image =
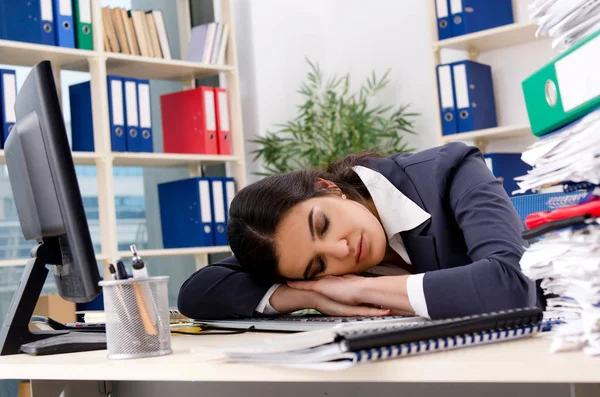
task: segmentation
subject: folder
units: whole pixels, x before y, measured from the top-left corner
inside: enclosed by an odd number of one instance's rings
[[[54,0],[53,6],[55,26],[55,37],[56,45],[68,48],[75,48],[75,35],[72,5],[71,0]]]
[[[132,78],[123,78],[124,85],[125,105],[125,122],[126,130],[127,150],[130,152],[142,152],[142,145],[139,124],[139,107],[137,91],[137,80]]]
[[[452,32],[454,37],[513,23],[514,21],[513,17],[512,0],[450,0],[450,8],[452,24]]]
[[[472,61],[460,61],[452,64],[452,73],[454,88],[456,111],[457,129],[459,133],[495,127],[497,126],[497,122],[491,67],[483,64]]]
[[[594,34],[566,51],[521,82],[530,123],[533,134],[540,136],[564,126],[588,113],[594,108],[600,105],[600,87],[598,83],[600,74],[596,61],[600,50],[600,30]]]
[[[125,123],[124,89],[123,78],[118,76],[107,76],[108,91],[109,111],[110,123],[111,145],[112,151],[123,152],[127,151],[127,139]]]
[[[439,103],[441,115],[442,131],[442,135],[448,135],[458,133],[456,118],[456,111],[454,95],[454,89],[452,75],[452,66],[449,64],[437,65]]]
[[[449,0],[435,0],[435,6],[436,10],[437,22],[438,40],[442,40],[447,39],[453,37],[452,24],[450,23],[449,6]]]
[[[213,215],[213,227],[214,245],[219,246],[223,246],[228,244],[226,232],[226,202],[224,188],[224,182],[223,178],[211,178],[211,192]]]
[[[233,199],[236,193],[235,183],[234,178],[229,177],[225,177],[221,179],[223,179],[224,183],[223,187],[224,189],[224,194],[226,206],[226,223],[229,219],[229,210]]]
[[[40,33],[40,43],[47,45],[56,45],[56,40],[55,25],[53,9],[53,0],[40,0],[40,16],[41,26],[39,27]]]
[[[218,154],[225,155],[231,155],[231,145],[230,122],[229,107],[228,94],[226,89],[220,88],[214,88],[215,96],[215,103],[216,121]]]
[[[92,23],[91,0],[73,0],[75,12],[75,36],[77,48],[82,49],[93,50],[93,27]]]
[[[91,90],[90,81],[69,86],[69,96],[71,115],[72,151],[77,151],[92,152],[95,150],[93,133],[93,123],[91,97]]]
[[[521,153],[485,153],[484,157],[486,164],[495,177],[502,182],[504,188],[509,196],[513,195],[513,192],[519,189],[519,188],[514,178],[520,176],[525,175],[531,168],[530,166],[521,160]]]
[[[218,154],[217,133],[214,91],[212,87],[199,87],[194,89],[177,92],[161,96],[161,106],[163,133],[164,153],[214,154]]]
[[[4,11],[4,19],[0,24],[4,32],[3,36],[7,40],[26,42],[38,44],[46,44],[47,35],[44,35],[44,43],[42,40],[42,34],[44,27],[42,23],[42,4],[44,7],[43,16],[52,20],[52,0],[49,0],[50,9],[48,14],[48,4],[47,0],[42,3],[41,0],[30,0],[26,1],[3,1]]]
[[[152,116],[151,111],[150,86],[149,80],[139,80],[138,78],[137,82],[139,110],[140,142],[140,152],[153,152]]]
[[[214,241],[213,232],[213,221],[211,203],[211,192],[210,179],[203,177],[192,178],[159,184],[158,189],[162,236],[164,248],[201,247],[212,246]]]
[[[7,138],[16,121],[16,117],[14,108],[17,94],[16,79],[16,72],[13,70],[0,69],[0,121],[1,123],[0,148],[3,148]]]

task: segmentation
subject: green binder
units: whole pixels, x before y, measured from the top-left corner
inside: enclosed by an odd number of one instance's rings
[[[527,78],[522,83],[522,87],[532,132],[538,137],[557,129],[583,116],[600,105],[600,63],[598,59],[600,52],[600,30],[571,48]]]
[[[75,30],[76,46],[80,49],[93,50],[93,36],[92,23],[91,0],[73,0],[75,13]]]

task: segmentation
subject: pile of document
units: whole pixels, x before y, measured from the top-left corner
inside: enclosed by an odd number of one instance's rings
[[[536,0],[529,7],[530,16],[531,20],[539,25],[537,36],[551,37],[553,40],[552,47],[565,50],[600,29],[600,0]]]
[[[550,134],[544,135],[542,139],[538,140],[522,153],[521,159],[534,168],[528,174],[515,178],[519,187],[516,193],[524,193],[530,190],[536,192],[546,187],[558,184],[564,181],[577,182],[589,182],[593,184],[600,184],[600,109],[586,115],[582,118]]]
[[[533,241],[521,258],[521,267],[524,274],[534,280],[541,280],[541,286],[547,297],[547,317],[559,317],[565,323],[557,328],[553,338],[552,351],[559,351],[584,348],[585,354],[600,355],[600,226],[598,222],[600,215],[600,136],[600,110],[595,110],[572,123],[546,135],[523,152],[521,159],[533,167],[529,174],[516,178],[521,192],[538,191],[553,185],[576,186],[578,190],[573,195],[578,197],[575,201],[566,196],[562,207],[559,199],[553,210],[529,214],[525,221],[529,229],[523,236]]]

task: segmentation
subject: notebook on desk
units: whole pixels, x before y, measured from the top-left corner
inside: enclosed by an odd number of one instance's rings
[[[355,325],[311,332],[267,338],[263,342],[229,347],[224,351],[228,361],[320,369],[339,369],[362,363],[419,354],[434,352],[524,338],[543,330],[543,311],[538,308],[526,308],[445,320],[437,320],[407,327],[400,327],[392,323],[376,328],[360,328]]]
[[[377,326],[389,324],[407,325],[421,324],[428,320],[419,317],[405,316],[363,317],[334,317],[319,315],[284,315],[282,316],[236,319],[211,320],[195,319],[194,323],[207,329],[228,329],[285,332],[301,332],[328,329],[341,325],[347,325],[354,324],[366,326]]]

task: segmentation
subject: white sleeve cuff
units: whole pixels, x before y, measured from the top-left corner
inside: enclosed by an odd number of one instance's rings
[[[280,313],[272,307],[269,302],[271,297],[275,291],[281,284],[275,283],[271,287],[265,294],[255,309],[256,312],[268,315],[273,315]]]
[[[428,310],[424,294],[423,283],[424,273],[421,274],[411,275],[407,278],[407,294],[411,305],[416,314],[421,317],[429,318]]]

